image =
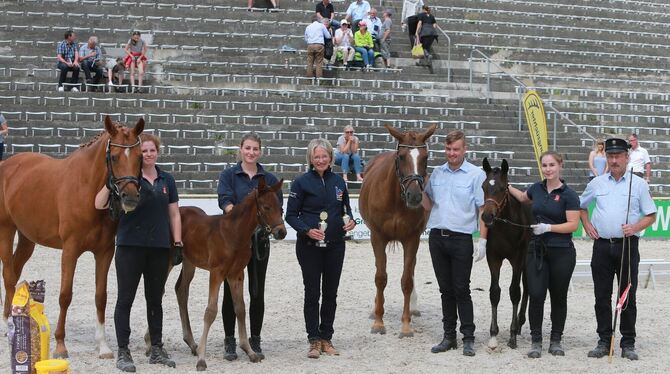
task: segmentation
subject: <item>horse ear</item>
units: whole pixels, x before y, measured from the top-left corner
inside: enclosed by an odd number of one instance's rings
[[[270,189],[272,192],[276,192],[280,190],[282,187],[284,179],[282,178],[275,184],[270,187]]]
[[[425,143],[427,139],[431,137],[436,129],[437,125],[436,124],[432,124],[424,133],[421,134],[421,139],[423,143]]]
[[[259,192],[265,190],[266,188],[266,183],[265,178],[262,174],[259,178],[258,183],[258,190]]]
[[[492,169],[488,161],[487,157],[486,156],[483,160],[482,167],[483,165],[483,170],[484,170],[486,174],[488,174],[490,173]]]
[[[105,126],[105,130],[112,136],[115,136],[117,132],[117,129],[115,125],[112,121],[109,115],[106,115],[104,121]]]
[[[397,129],[387,124],[385,126],[389,133],[400,142],[403,142],[404,140],[404,134]]]
[[[133,131],[135,135],[135,136],[139,136],[143,131],[144,130],[145,122],[143,118],[139,118],[139,119],[136,124]]]
[[[501,167],[503,176],[504,175],[507,175],[509,168],[508,164],[506,160],[507,159],[503,159]]]

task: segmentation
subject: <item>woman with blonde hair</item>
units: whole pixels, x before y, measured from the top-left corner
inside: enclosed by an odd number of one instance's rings
[[[594,146],[594,149],[590,152],[588,161],[589,165],[589,181],[598,176],[602,175],[608,171],[607,161],[605,152],[604,147],[604,139],[597,139]]]
[[[327,355],[340,355],[331,342],[334,331],[333,326],[337,303],[337,294],[345,253],[345,233],[353,229],[355,225],[350,204],[346,183],[341,177],[330,170],[333,160],[333,147],[326,139],[314,139],[308,144],[307,153],[308,171],[293,181],[287,204],[286,220],[297,233],[296,254],[302,271],[304,288],[304,314],[306,330],[309,343],[308,357],[316,359],[323,353]]]

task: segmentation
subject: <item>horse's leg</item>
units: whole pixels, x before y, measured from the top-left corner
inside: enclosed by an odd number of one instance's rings
[[[261,360],[255,352],[251,348],[248,342],[248,337],[246,327],[246,315],[245,304],[243,294],[243,289],[244,271],[242,270],[237,274],[227,277],[230,288],[237,320],[238,330],[238,334],[240,342],[240,347],[248,356],[251,362],[260,362]]]
[[[208,303],[204,315],[203,331],[197,348],[197,353],[198,359],[196,367],[198,371],[204,371],[207,367],[205,356],[206,356],[206,343],[209,330],[216,317],[219,292],[222,282],[223,284],[224,277],[222,273],[219,269],[210,269]]]
[[[401,286],[404,297],[401,331],[399,335],[400,338],[407,337],[411,337],[415,334],[411,324],[410,303],[411,295],[414,290],[414,271],[416,263],[416,256],[419,244],[419,236],[409,239],[403,242],[404,263],[403,272],[401,278]]]
[[[387,284],[386,259],[386,246],[388,242],[386,239],[380,238],[378,234],[371,230],[371,241],[375,257],[376,272],[375,276],[376,294],[374,312],[374,321],[371,329],[371,333],[376,333],[385,334],[386,331],[383,320],[384,310],[384,290]]]
[[[517,349],[517,334],[519,334],[520,330],[518,318],[518,312],[519,302],[521,298],[520,284],[521,278],[522,267],[517,260],[513,267],[513,274],[509,290],[510,298],[513,306],[512,321],[510,327],[510,337],[508,342],[508,346],[513,349]]]
[[[53,358],[68,358],[68,352],[64,342],[65,334],[65,323],[68,309],[72,300],[73,279],[78,259],[82,253],[78,248],[74,248],[66,244],[63,249],[61,260],[61,285],[59,299],[60,311],[57,326],[55,333],[56,344],[56,348],[53,354]]]
[[[106,340],[105,327],[105,313],[107,301],[107,289],[108,273],[115,251],[113,242],[105,248],[100,249],[98,252],[94,253],[96,273],[95,272],[96,284],[96,288],[95,299],[97,315],[97,321],[95,337],[98,347],[98,357],[102,359],[113,359],[114,355]]]
[[[490,290],[489,289],[492,316],[490,328],[490,339],[488,344],[489,348],[494,349],[498,347],[497,336],[499,332],[499,329],[497,321],[497,309],[500,299],[501,289],[499,285],[500,270],[502,265],[502,259],[491,256],[487,256],[487,260],[491,277]],[[488,251],[490,254],[492,251]]]
[[[31,241],[24,235],[19,231],[18,234],[18,240],[16,249],[13,255],[13,262],[14,272],[18,279],[22,273],[22,270],[25,264],[30,258],[34,251],[35,243]]]
[[[13,242],[17,228],[11,225],[3,226],[5,224],[0,224],[0,259],[3,265],[2,272],[3,280],[5,287],[5,298],[3,314],[3,318],[6,328],[6,323],[10,313],[11,307],[11,302],[14,295],[16,284],[19,276],[14,271]]]
[[[190,285],[195,273],[195,266],[185,258],[184,258],[181,271],[178,279],[175,285],[175,291],[179,307],[180,318],[182,327],[183,339],[185,343],[189,346],[193,355],[197,355],[197,345],[194,340],[189,318],[188,305],[189,291]]]
[[[421,312],[418,308],[418,294],[416,290],[416,287],[414,287],[411,294],[410,299],[410,314],[413,316],[417,316],[417,317],[421,316]]]

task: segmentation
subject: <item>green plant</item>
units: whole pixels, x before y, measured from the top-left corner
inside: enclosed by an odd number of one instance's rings
[[[190,104],[190,108],[193,109],[204,109],[204,105],[203,103],[195,102],[191,102]]]

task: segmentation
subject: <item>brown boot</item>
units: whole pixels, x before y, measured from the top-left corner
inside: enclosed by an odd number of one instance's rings
[[[310,341],[310,345],[309,350],[307,355],[309,359],[310,358],[318,359],[320,357],[321,351],[321,340],[316,340]]]
[[[325,354],[330,356],[335,355],[339,355],[340,353],[335,349],[330,340],[321,340],[321,352],[325,353]]]

